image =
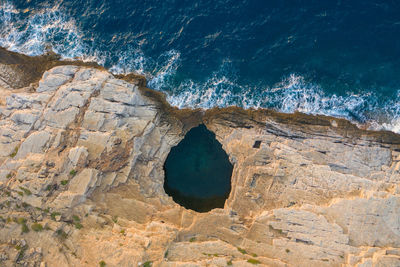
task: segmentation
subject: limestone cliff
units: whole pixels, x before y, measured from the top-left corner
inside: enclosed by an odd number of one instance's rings
[[[268,110],[244,110],[237,108],[202,110],[179,110],[169,106],[161,94],[144,87],[143,79],[133,75],[117,77],[100,68],[79,64],[53,63],[38,82],[24,75],[31,66],[12,65],[9,61],[1,64],[0,107],[0,266],[97,266],[102,262],[109,266],[255,266],[400,266],[400,136],[389,132],[374,132],[359,129],[348,121],[330,117],[278,113]],[[214,132],[234,165],[231,193],[223,209],[215,209],[206,213],[197,213],[179,206],[163,190],[163,164],[172,146],[178,144],[188,130],[202,122]]]

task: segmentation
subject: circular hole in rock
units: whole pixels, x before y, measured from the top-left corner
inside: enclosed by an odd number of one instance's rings
[[[221,144],[215,139],[215,134],[209,131],[203,124],[190,130],[179,144],[171,149],[164,165],[165,177],[164,188],[166,193],[173,198],[175,202],[188,209],[194,210],[198,212],[207,212],[215,208],[223,208],[225,201],[228,197],[231,189],[231,178],[233,167],[229,160],[228,156],[223,149]]]

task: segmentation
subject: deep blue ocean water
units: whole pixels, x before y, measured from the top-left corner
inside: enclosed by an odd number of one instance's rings
[[[313,1],[215,0],[191,1],[149,0],[134,1],[122,0],[80,0],[58,1],[36,0],[0,0],[0,46],[30,55],[42,54],[48,46],[65,58],[77,58],[96,61],[116,73],[138,72],[147,75],[149,87],[166,92],[170,103],[179,107],[203,107],[238,105],[247,108],[267,107],[286,112],[300,111],[315,114],[323,114],[344,117],[356,122],[369,124],[372,129],[388,129],[400,133],[400,1]]]

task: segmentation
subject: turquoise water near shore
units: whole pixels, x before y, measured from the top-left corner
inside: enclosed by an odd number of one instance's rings
[[[43,54],[48,46],[67,59],[76,58],[98,62],[114,73],[140,72],[148,77],[148,87],[165,92],[170,103],[179,107],[199,107],[204,108],[235,105],[247,108],[271,108],[284,112],[300,111],[313,114],[322,114],[343,117],[359,123],[368,123],[372,129],[388,129],[400,133],[400,1],[304,1],[264,1],[250,0],[186,1],[68,0],[54,2],[47,0],[2,0],[0,4],[0,45],[9,49],[31,55]]]

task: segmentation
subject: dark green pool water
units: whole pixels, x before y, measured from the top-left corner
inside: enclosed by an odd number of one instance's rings
[[[223,208],[225,201],[229,195],[231,188],[231,178],[233,167],[221,144],[215,139],[215,134],[209,131],[203,124],[190,130],[179,144],[171,149],[164,166],[165,174],[165,179],[164,188],[167,194],[171,196],[175,202],[186,208],[201,212],[207,212],[214,208]]]

